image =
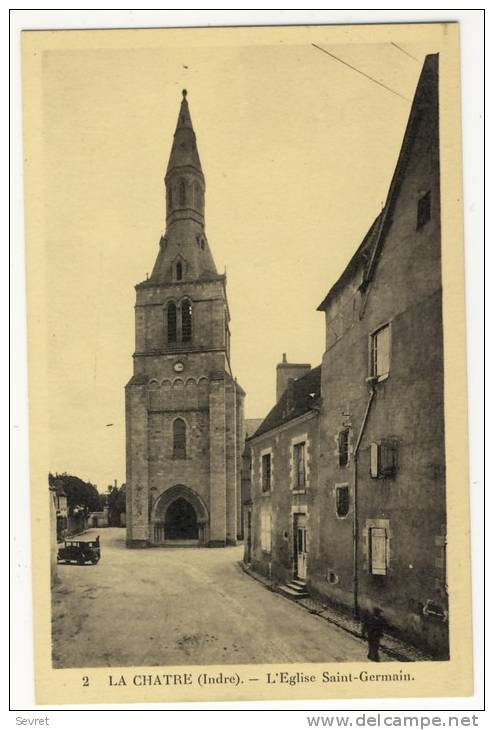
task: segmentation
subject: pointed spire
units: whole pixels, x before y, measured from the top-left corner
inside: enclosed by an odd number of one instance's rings
[[[184,88],[167,171],[165,176],[166,198],[166,232],[160,242],[160,249],[149,282],[153,284],[174,283],[219,277],[205,231],[205,179],[202,171],[187,99],[187,92]]]
[[[173,144],[167,169],[166,178],[176,169],[186,167],[192,167],[202,175],[202,170],[196,143],[196,139],[193,127],[187,99],[187,89],[182,90],[182,99],[175,132]]]

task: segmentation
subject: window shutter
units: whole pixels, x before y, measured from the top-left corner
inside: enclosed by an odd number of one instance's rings
[[[374,527],[370,529],[371,567],[371,573],[375,575],[386,575],[387,571],[387,537],[385,528]]]
[[[370,448],[371,462],[371,478],[379,478],[379,445],[373,441]]]

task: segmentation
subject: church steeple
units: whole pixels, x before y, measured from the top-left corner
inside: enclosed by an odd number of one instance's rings
[[[149,283],[158,284],[217,277],[217,271],[208,244],[205,232],[204,202],[205,196],[205,182],[198,151],[187,98],[187,92],[184,88],[170,156],[165,176],[166,204],[166,232],[160,241],[160,250]]]

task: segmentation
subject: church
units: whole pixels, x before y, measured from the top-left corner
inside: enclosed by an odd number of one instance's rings
[[[244,444],[244,393],[232,373],[230,363],[230,318],[226,290],[226,274],[218,274],[205,230],[205,182],[185,90],[184,90],[165,179],[166,231],[160,240],[156,261],[150,277],[136,286],[134,367],[132,376],[125,389],[127,501],[127,547],[132,548],[182,545],[218,547],[235,544],[242,532],[240,471]]]

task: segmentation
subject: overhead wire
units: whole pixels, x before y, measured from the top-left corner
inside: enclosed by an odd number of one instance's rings
[[[411,99],[408,98],[366,73],[345,61],[334,54],[314,43],[311,44],[311,45],[344,65],[385,89],[388,91],[410,103],[411,103]]]

